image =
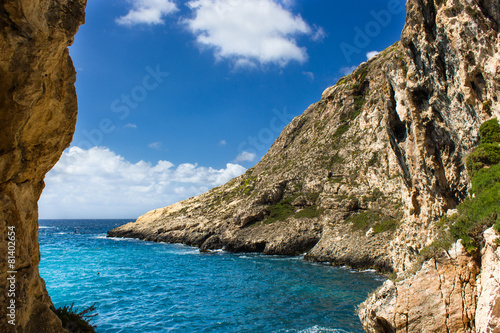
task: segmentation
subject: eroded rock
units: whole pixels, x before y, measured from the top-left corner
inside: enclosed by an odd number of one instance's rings
[[[77,100],[74,86],[76,75],[68,50],[79,27],[83,22],[86,0],[43,0],[17,1],[5,0],[0,5],[0,152],[0,232],[2,236],[0,246],[0,290],[0,332],[65,332],[59,319],[49,308],[52,304],[38,271],[40,256],[38,242],[38,223],[37,202],[44,186],[43,178],[59,159],[64,149],[69,146],[73,135],[77,113]],[[10,268],[7,258],[7,232],[9,227],[15,230],[16,245],[15,264]],[[7,297],[7,271],[15,271],[16,289],[14,298]],[[16,315],[15,326],[8,323],[7,305],[15,298]]]

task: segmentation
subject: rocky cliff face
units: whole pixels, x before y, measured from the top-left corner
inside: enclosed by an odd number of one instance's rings
[[[481,252],[481,260],[471,257],[464,249],[460,242],[456,243],[448,253],[446,258],[430,259],[416,274],[398,282],[388,281],[375,293],[359,307],[358,312],[366,331],[370,333],[387,332],[466,332],[495,333],[500,331],[500,250],[495,242],[498,236],[491,227],[485,233],[485,243]]]
[[[396,272],[401,276],[413,266],[419,250],[430,243],[435,236],[435,222],[467,196],[468,180],[463,158],[479,142],[478,129],[483,120],[500,116],[500,52],[499,48],[500,4],[498,0],[407,0],[407,22],[401,40],[325,91],[320,99],[287,126],[262,160],[245,174],[200,196],[144,214],[137,221],[112,230],[109,236],[134,237],[152,241],[182,242],[206,250],[223,248],[229,251],[258,251],[270,254],[296,254],[306,252],[307,259]],[[372,332],[424,332],[426,321],[435,315],[429,309],[438,309],[437,316],[428,327],[428,332],[469,331],[488,324],[475,324],[480,313],[496,312],[496,302],[482,302],[475,297],[479,293],[499,294],[494,289],[478,287],[494,284],[491,280],[483,282],[485,267],[463,253],[458,253],[447,261],[429,261],[416,276],[395,284],[389,281],[362,309],[361,315],[366,330]],[[427,289],[425,298],[415,298],[420,287]]]
[[[77,103],[74,85],[76,74],[67,48],[72,42],[79,25],[83,23],[86,0],[5,0],[0,5],[0,123],[2,128],[0,132],[0,230],[1,237],[0,278],[0,331],[5,332],[65,332],[58,318],[49,308],[52,304],[38,271],[40,257],[38,243],[38,223],[37,202],[44,186],[43,178],[58,160],[63,151],[71,142],[77,115]],[[15,301],[15,320],[8,308]],[[14,244],[8,241],[15,241],[15,253],[11,251]]]

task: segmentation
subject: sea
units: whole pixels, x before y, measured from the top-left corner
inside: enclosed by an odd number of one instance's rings
[[[173,332],[301,332],[305,333],[326,332],[364,332],[356,314],[356,306],[364,300],[368,294],[383,283],[386,278],[371,271],[361,271],[304,261],[302,256],[269,256],[253,253],[229,253],[222,251],[202,253],[196,248],[178,244],[148,242],[132,239],[106,238],[107,231],[132,220],[40,220],[39,237],[41,255],[40,274],[45,281],[47,289],[56,308],[73,304],[75,309],[82,310],[95,304],[97,316],[90,320],[98,333]]]

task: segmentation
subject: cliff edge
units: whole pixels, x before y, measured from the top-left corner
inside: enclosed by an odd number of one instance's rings
[[[4,0],[0,5],[0,123],[2,128],[0,135],[0,230],[1,237],[0,249],[0,331],[5,332],[66,332],[57,316],[49,309],[52,304],[38,271],[40,256],[38,242],[38,221],[37,202],[44,186],[43,178],[59,159],[64,149],[69,146],[74,132],[77,114],[77,102],[74,84],[77,76],[68,51],[79,26],[84,22],[85,0]]]

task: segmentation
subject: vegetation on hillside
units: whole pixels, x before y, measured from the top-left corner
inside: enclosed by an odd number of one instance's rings
[[[434,256],[444,249],[450,248],[453,243],[460,239],[468,252],[472,253],[477,250],[482,240],[482,235],[485,230],[493,226],[500,233],[500,127],[497,119],[491,119],[480,126],[481,144],[467,157],[466,164],[467,169],[471,181],[470,196],[463,201],[457,208],[457,213],[451,216],[445,216],[438,224],[438,236],[434,242],[420,252],[424,259],[428,259]]]
[[[91,325],[89,321],[93,317],[97,316],[97,313],[94,313],[96,309],[95,304],[86,309],[79,311],[75,308],[73,302],[70,306],[66,305],[60,308],[52,308],[52,310],[59,318],[62,322],[63,328],[67,329],[70,333],[95,333],[95,326]]]

